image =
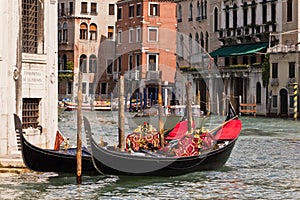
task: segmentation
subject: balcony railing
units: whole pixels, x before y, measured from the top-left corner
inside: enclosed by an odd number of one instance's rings
[[[149,80],[157,80],[161,78],[161,72],[159,71],[148,71],[146,75],[146,79]]]

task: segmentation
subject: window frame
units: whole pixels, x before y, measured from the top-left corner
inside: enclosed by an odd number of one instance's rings
[[[158,27],[148,27],[148,42],[153,43],[158,42]],[[155,36],[156,34],[155,38],[157,39],[153,40],[149,40],[152,38],[150,38],[152,34],[150,33],[152,30],[156,32]]]

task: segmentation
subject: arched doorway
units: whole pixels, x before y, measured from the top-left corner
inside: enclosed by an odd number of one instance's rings
[[[280,92],[280,115],[283,116],[287,116],[288,114],[288,91],[285,89],[281,89]]]

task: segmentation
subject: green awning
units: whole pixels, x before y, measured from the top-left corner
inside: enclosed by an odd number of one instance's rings
[[[224,46],[210,53],[211,56],[214,57],[223,57],[236,56],[247,55],[255,53],[267,48],[268,44],[269,43],[256,43],[252,44],[244,44],[229,46]]]

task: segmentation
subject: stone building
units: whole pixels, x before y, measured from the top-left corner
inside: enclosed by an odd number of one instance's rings
[[[57,33],[56,29],[57,25],[57,4],[56,0],[45,1],[43,0],[5,0],[0,2],[0,21],[1,27],[7,27],[0,32],[0,55],[1,75],[0,94],[1,98],[0,115],[1,127],[0,140],[0,155],[8,155],[17,153],[17,143],[14,128],[13,114],[16,113],[21,117],[24,131],[31,133],[31,140],[37,144],[44,147],[53,148],[55,135],[57,130],[57,44]],[[41,132],[37,129],[41,125]]]
[[[83,101],[88,101],[95,98],[108,98],[110,93],[114,87],[113,75],[110,69],[113,64],[113,60],[115,56],[114,48],[116,12],[115,0],[111,1],[105,0],[58,0],[58,41],[59,51],[58,55],[59,65],[59,99],[67,97],[75,100],[77,94],[78,76],[80,70],[83,74],[82,87]]]
[[[268,114],[277,116],[289,116],[295,114],[294,101],[294,84],[298,85],[297,89],[299,90],[299,78],[300,74],[299,67],[299,49],[300,37],[299,33],[300,21],[299,14],[300,6],[299,1],[292,0],[278,1],[276,8],[279,14],[277,23],[279,28],[277,32],[271,33],[270,38],[279,42],[267,50],[269,54],[270,72],[268,102],[269,102],[268,109]],[[297,108],[296,112],[299,113],[299,96],[297,93]]]

